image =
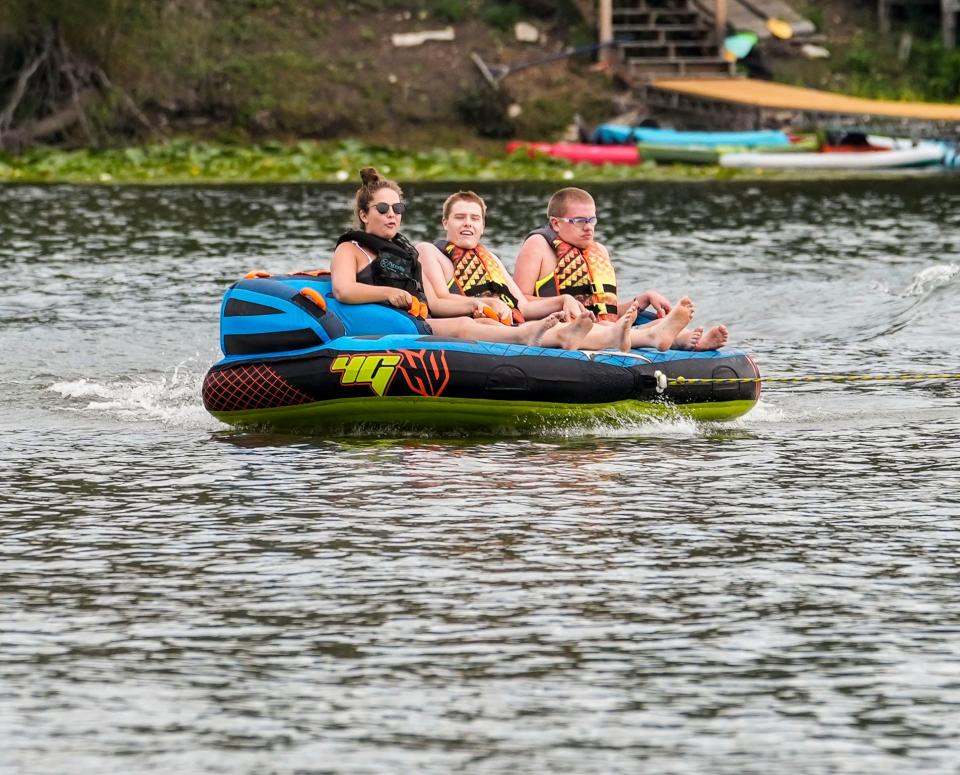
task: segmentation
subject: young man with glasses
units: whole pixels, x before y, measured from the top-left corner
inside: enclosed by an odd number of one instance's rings
[[[525,320],[538,319],[559,313],[566,322],[547,331],[542,340],[543,346],[597,350],[616,348],[626,352],[633,346],[648,346],[666,350],[690,319],[690,309],[682,303],[657,329],[650,328],[639,335],[631,328],[637,311],[634,305],[627,305],[622,316],[607,325],[597,325],[582,304],[571,295],[557,295],[550,298],[527,298],[520,290],[499,258],[481,243],[485,225],[486,203],[473,191],[462,191],[448,197],[443,206],[442,221],[445,237],[433,243],[422,243],[417,246],[425,284],[437,299],[430,307],[435,313],[441,310],[441,302],[452,314],[496,317],[502,322],[515,325]],[[642,339],[642,345],[634,343],[633,339]]]
[[[615,270],[606,247],[594,240],[597,221],[595,201],[584,189],[569,187],[557,191],[550,199],[547,210],[548,224],[529,233],[517,257],[514,279],[522,293],[532,299],[571,294],[601,321],[615,320],[635,303],[641,311],[651,306],[657,318],[631,330],[632,346],[643,347],[651,329],[660,328],[673,309],[668,300],[656,291],[647,291],[624,302],[618,300]],[[720,348],[728,341],[727,327],[719,325],[704,332],[702,327],[680,331],[671,342],[674,348],[703,350]],[[685,296],[680,302],[689,306],[692,315],[693,305]]]

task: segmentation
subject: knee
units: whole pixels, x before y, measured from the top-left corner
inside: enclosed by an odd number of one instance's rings
[[[470,338],[474,332],[474,321],[469,318],[458,318],[454,319],[451,332],[453,336],[460,338]]]

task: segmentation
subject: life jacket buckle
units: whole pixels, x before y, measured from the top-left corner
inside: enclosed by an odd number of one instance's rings
[[[417,298],[413,297],[408,311],[411,315],[425,320],[428,316],[429,312],[428,305]]]

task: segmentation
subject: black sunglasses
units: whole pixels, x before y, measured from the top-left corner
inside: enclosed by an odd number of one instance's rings
[[[402,202],[394,203],[392,205],[385,202],[379,202],[370,206],[383,216],[392,208],[394,213],[398,215],[402,215],[406,208],[406,204]]]

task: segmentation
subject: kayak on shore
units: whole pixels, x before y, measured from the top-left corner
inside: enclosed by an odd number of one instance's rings
[[[616,146],[579,143],[555,143],[514,140],[507,143],[507,154],[524,151],[525,149],[530,158],[535,158],[538,153],[556,158],[560,158],[577,163],[636,165],[643,161],[636,145],[620,145]]]
[[[807,153],[741,153],[723,154],[720,158],[720,166],[730,168],[775,169],[821,169],[850,170],[914,168],[941,165],[944,155],[944,148],[933,145],[924,145],[913,148],[886,150],[858,153],[835,153],[831,152]]]
[[[710,165],[718,165],[722,154],[750,152],[759,153],[800,153],[817,151],[819,147],[816,137],[810,134],[787,146],[777,145],[752,147],[741,145],[703,145],[693,144],[679,145],[655,143],[639,143],[637,147],[642,160],[650,160],[660,163],[676,163]]]
[[[611,124],[602,124],[595,129],[591,138],[592,142],[598,144],[606,144],[651,143],[665,145],[732,146],[753,148],[759,146],[791,146],[791,137],[784,132],[777,130],[743,131],[689,131]]]

